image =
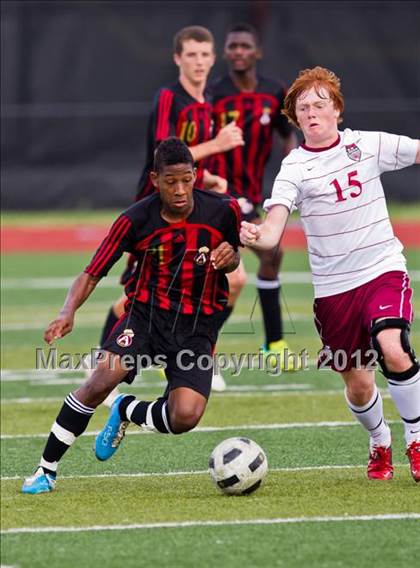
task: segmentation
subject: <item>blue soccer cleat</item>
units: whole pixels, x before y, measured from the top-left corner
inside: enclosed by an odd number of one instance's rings
[[[95,442],[95,455],[98,460],[105,461],[111,458],[118,448],[125,434],[125,432],[129,424],[129,421],[123,421],[120,416],[119,409],[120,403],[126,395],[122,394],[116,398],[111,407],[110,414],[107,422],[101,432],[97,436]]]
[[[22,493],[31,494],[36,494],[49,492],[53,491],[55,487],[56,481],[55,475],[49,474],[44,473],[43,468],[38,468],[34,475],[25,479],[22,488]]]

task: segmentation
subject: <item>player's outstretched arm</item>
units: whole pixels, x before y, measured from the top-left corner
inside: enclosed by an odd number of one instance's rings
[[[415,162],[416,164],[420,164],[420,140],[418,140],[418,145],[416,157],[416,161]]]
[[[75,280],[70,288],[63,306],[57,318],[51,322],[45,331],[44,336],[44,340],[49,344],[71,332],[74,324],[74,316],[77,309],[84,303],[96,286],[100,279],[92,276],[86,273],[81,273]]]
[[[269,250],[275,247],[279,242],[284,230],[289,214],[289,210],[283,205],[274,205],[269,211],[265,220],[261,225],[257,225],[243,221],[241,224],[240,237],[242,244],[255,249],[264,250]]]
[[[243,146],[245,143],[243,139],[243,131],[237,126],[235,122],[231,122],[221,129],[218,133],[216,137],[208,141],[189,148],[196,162],[209,156],[228,151],[238,146]]]

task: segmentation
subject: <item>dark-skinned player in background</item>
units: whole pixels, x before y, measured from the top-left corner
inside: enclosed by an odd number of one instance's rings
[[[237,198],[242,211],[243,219],[255,223],[263,221],[258,207],[262,204],[264,171],[272,149],[274,132],[277,132],[283,143],[282,150],[284,156],[297,146],[297,138],[292,127],[281,113],[286,92],[285,86],[281,81],[261,75],[257,69],[257,63],[262,57],[262,50],[258,34],[253,27],[245,23],[232,25],[226,36],[224,48],[224,57],[228,66],[228,74],[211,85],[215,134],[222,132],[226,126],[233,123],[243,131],[244,144],[224,153],[220,153],[209,158],[209,169],[228,181],[228,193]],[[286,362],[284,357],[289,351],[288,343],[284,339],[281,312],[279,271],[283,253],[279,245],[267,251],[254,250],[259,260],[257,279],[257,286],[263,318],[265,336],[264,351],[274,353],[281,357],[281,369],[286,370],[295,370],[297,362],[291,357]],[[242,262],[237,271],[229,275],[230,294],[228,310],[232,310],[236,300],[246,281],[246,274]]]

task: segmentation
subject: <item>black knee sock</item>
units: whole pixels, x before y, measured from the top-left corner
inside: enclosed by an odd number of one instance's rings
[[[280,299],[280,285],[278,280],[266,280],[258,277],[257,282],[257,288],[259,295],[265,331],[265,342],[266,348],[272,342],[277,341],[283,338],[283,334]]]
[[[57,467],[59,461],[78,436],[84,432],[95,410],[80,403],[71,392],[66,398],[53,426],[40,461],[40,465],[46,473],[50,473],[55,474]]]
[[[101,335],[100,340],[100,346],[102,347],[112,330],[119,318],[115,314],[113,306],[110,309],[104,324]]]
[[[133,397],[125,397],[120,404],[120,415],[123,420],[128,420],[147,430],[163,433],[172,433],[167,405],[167,399],[164,397],[159,398],[155,401],[151,402],[143,401],[138,401]]]

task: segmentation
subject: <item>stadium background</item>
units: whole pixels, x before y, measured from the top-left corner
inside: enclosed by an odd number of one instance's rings
[[[418,136],[420,124],[420,3],[360,1],[326,2],[213,1],[205,2],[127,2],[122,0],[117,2],[2,2],[2,173],[3,207],[9,209],[47,209],[125,207],[131,201],[143,162],[146,124],[153,96],[159,87],[176,80],[177,70],[172,61],[172,36],[184,25],[203,24],[214,32],[219,56],[212,78],[225,71],[221,54],[226,27],[237,21],[252,22],[261,32],[265,55],[260,71],[291,81],[300,69],[318,64],[331,68],[342,78],[346,107],[344,124],[361,129],[373,129]],[[394,199],[411,201],[419,197],[419,174],[413,168],[387,177],[388,196]],[[266,193],[279,164],[276,155],[271,161],[265,181]]]

